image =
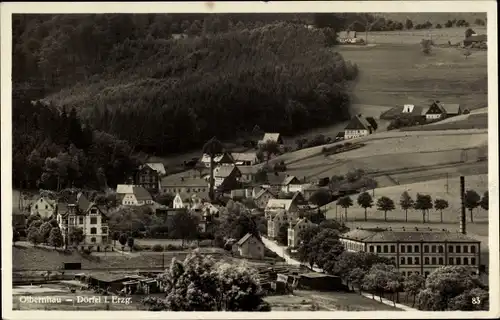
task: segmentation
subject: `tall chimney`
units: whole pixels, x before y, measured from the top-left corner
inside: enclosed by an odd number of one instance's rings
[[[460,231],[462,234],[466,234],[466,216],[465,197],[465,180],[464,176],[460,176],[460,183],[461,201],[461,205],[460,224]]]

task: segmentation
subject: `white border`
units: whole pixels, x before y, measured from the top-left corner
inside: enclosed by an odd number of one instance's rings
[[[6,319],[49,319],[70,317],[74,319],[108,319],[119,312],[120,319],[162,319],[166,318],[185,319],[299,319],[309,318],[320,319],[343,318],[349,319],[356,318],[395,318],[407,319],[415,318],[499,318],[499,304],[493,301],[500,301],[499,286],[499,233],[498,180],[498,131],[497,54],[497,15],[496,1],[359,1],[331,2],[327,1],[309,2],[302,1],[284,2],[251,2],[211,2],[212,7],[202,2],[171,3],[147,2],[122,3],[116,2],[91,3],[85,2],[1,3],[1,83],[1,147],[2,243],[2,317]],[[9,293],[12,289],[12,245],[12,214],[12,189],[11,100],[11,54],[12,50],[11,13],[158,13],[163,12],[174,13],[197,12],[213,13],[234,12],[406,12],[450,12],[450,8],[454,12],[487,12],[488,56],[488,71],[489,139],[488,143],[490,208],[489,225],[490,276],[490,312],[412,312],[396,311],[346,312],[342,311],[330,312],[240,312],[178,312],[174,313],[134,311],[125,312],[113,311],[12,311],[12,299]]]

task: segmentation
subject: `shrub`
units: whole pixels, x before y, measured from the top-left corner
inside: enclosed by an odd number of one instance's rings
[[[180,246],[171,244],[167,244],[165,247],[165,250],[168,251],[179,251],[184,249]]]
[[[142,251],[144,250],[143,246],[142,246],[138,244],[133,244],[133,247],[132,247],[134,251]]]
[[[150,245],[142,245],[142,250],[149,251],[153,250],[152,249],[152,246]]]
[[[156,244],[152,246],[152,251],[156,252],[160,252],[164,251],[164,247],[160,244]]]

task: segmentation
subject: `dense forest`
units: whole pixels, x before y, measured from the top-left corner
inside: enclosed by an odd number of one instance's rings
[[[358,76],[358,68],[335,52],[336,32],[347,29],[398,29],[402,24],[365,14],[123,14],[13,15],[13,66],[14,186],[58,188],[73,185],[112,186],[126,178],[138,160],[132,156],[141,151],[158,155],[166,155],[199,147],[211,136],[226,139],[245,136],[255,127],[290,134],[311,128],[342,121],[349,117],[350,94]],[[74,157],[75,152],[79,154],[79,174],[73,172],[65,157]],[[105,155],[100,154],[104,150],[112,150]]]

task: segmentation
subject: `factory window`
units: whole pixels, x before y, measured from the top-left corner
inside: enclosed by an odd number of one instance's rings
[[[464,245],[463,248],[463,253],[468,253],[469,249],[468,251],[468,245]]]
[[[407,264],[412,265],[413,263],[413,258],[411,257],[409,257],[407,258],[408,262]]]
[[[431,246],[431,251],[432,253],[436,253],[436,246],[434,245]]]
[[[458,245],[456,247],[456,253],[461,253],[461,247],[462,246]]]
[[[464,265],[468,265],[469,263],[468,258],[466,257],[463,258],[463,263]]]
[[[400,264],[403,265],[405,264],[405,257],[401,257]]]
[[[429,247],[430,246],[426,245],[424,247],[424,252],[427,253],[429,252]]]
[[[412,252],[412,247],[413,246],[409,245],[407,247],[407,252],[410,253]]]
[[[441,256],[439,259],[438,257],[438,263],[439,265],[443,265],[444,264],[444,260]]]
[[[96,242],[96,238],[94,237],[92,237],[91,240],[92,243],[95,243]]]
[[[377,245],[376,249],[378,250],[375,252],[380,253],[382,252],[381,247],[380,245]]]
[[[401,252],[404,253],[406,252],[405,248],[406,248],[403,244],[401,247]]]
[[[419,258],[417,257],[415,257],[415,264],[418,265],[420,264]]]
[[[473,265],[476,265],[476,258],[471,258],[471,263],[469,264]]]
[[[384,253],[388,253],[389,251],[388,250],[388,246],[386,245],[383,246],[383,251]]]
[[[471,247],[471,253],[476,253],[476,247],[477,246],[473,245]]]
[[[439,253],[443,253],[444,251],[444,250],[443,246],[438,246],[438,251]]]
[[[430,261],[428,257],[425,257],[424,260],[424,264],[426,265],[430,264]]]
[[[451,246],[448,246],[448,252],[453,253],[453,246],[449,245]]]
[[[415,245],[414,247],[414,251],[415,253],[419,253],[419,245]]]
[[[461,259],[462,258],[458,257],[456,259],[456,265],[460,265],[461,263]]]
[[[448,264],[450,265],[454,265],[454,259],[451,257],[450,256]]]
[[[390,251],[391,253],[395,253],[396,252],[395,247],[395,245],[391,245],[390,247]]]
[[[432,265],[436,265],[436,259],[437,261],[436,257],[432,257],[431,259],[431,263]]]

